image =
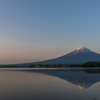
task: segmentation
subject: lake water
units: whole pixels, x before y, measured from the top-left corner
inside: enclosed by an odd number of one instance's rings
[[[100,69],[86,70],[53,70],[38,70],[30,69],[32,70],[26,69],[12,69],[0,69],[0,100],[100,100]]]

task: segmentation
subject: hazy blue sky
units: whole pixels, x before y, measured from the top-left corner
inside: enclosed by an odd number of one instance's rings
[[[16,63],[31,62],[49,59],[58,57],[68,53],[72,51],[81,46],[88,48],[98,53],[100,53],[100,0],[0,0],[0,64]]]

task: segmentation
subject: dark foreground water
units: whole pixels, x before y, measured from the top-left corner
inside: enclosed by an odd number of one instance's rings
[[[30,70],[9,70],[1,70],[0,68],[0,100],[100,100],[100,70],[98,69],[94,70],[68,70],[58,71],[54,70],[50,71],[51,70],[46,71]]]

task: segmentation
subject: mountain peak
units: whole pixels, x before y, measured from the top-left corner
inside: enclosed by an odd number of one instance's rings
[[[76,49],[76,52],[89,52],[90,50],[84,47],[80,47]]]
[[[87,48],[84,47],[80,47],[75,50],[82,50]]]
[[[80,50],[84,49],[84,47],[80,47],[75,50]]]

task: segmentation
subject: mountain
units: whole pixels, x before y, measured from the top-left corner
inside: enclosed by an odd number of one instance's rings
[[[32,63],[30,64],[80,64],[90,61],[100,61],[100,54],[94,52],[84,47],[80,47],[75,50],[63,56],[57,58],[44,61]]]

